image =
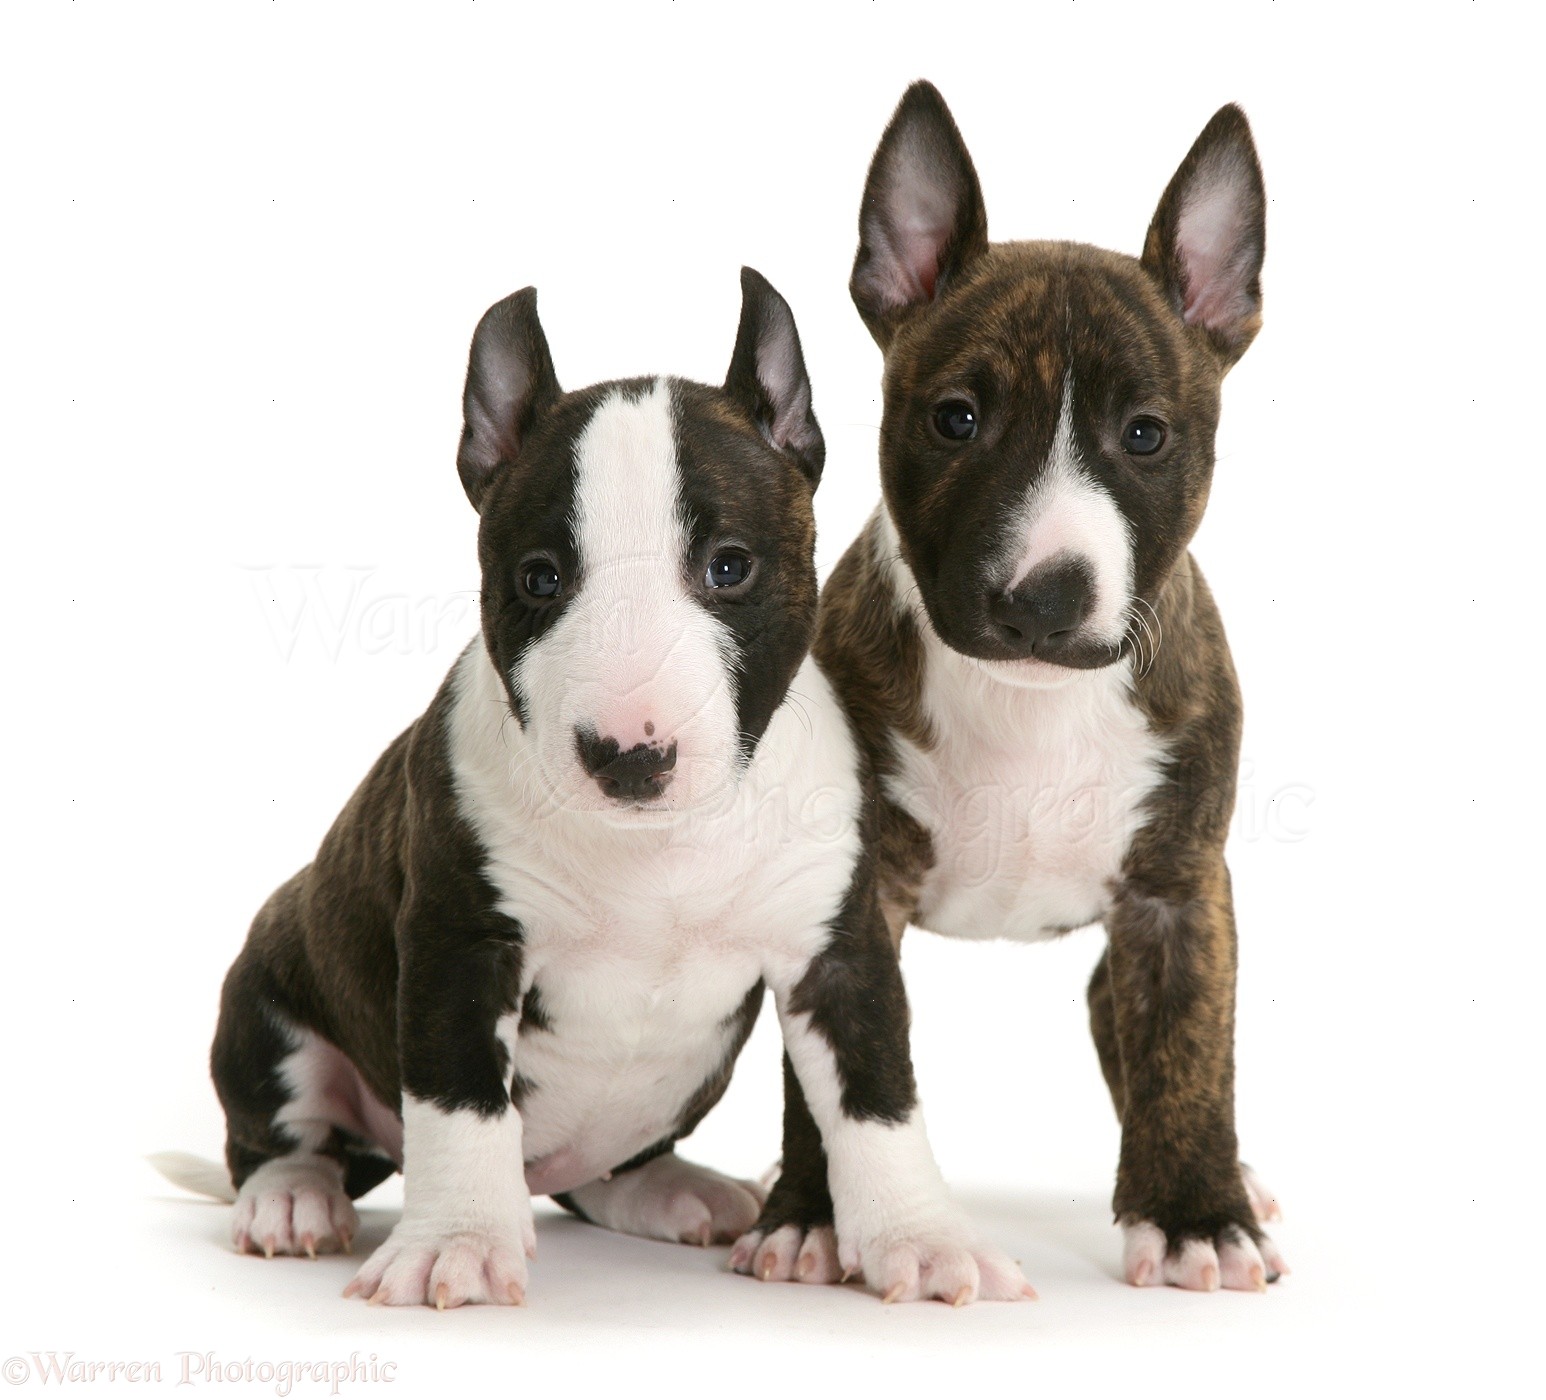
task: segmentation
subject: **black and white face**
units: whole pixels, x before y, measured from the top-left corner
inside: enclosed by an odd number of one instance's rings
[[[852,294],[887,356],[881,456],[888,515],[932,627],[945,643],[1011,684],[1058,684],[1152,645],[1151,604],[1196,530],[1211,484],[1220,381],[1254,336],[1259,317],[1265,195],[1248,128],[1239,109],[1225,108],[1208,124],[1160,200],[1141,260],[1073,243],[989,243],[978,176],[937,91],[920,84],[906,94],[876,153],[863,205]]]
[[[783,299],[756,273],[744,272],[741,333],[723,389],[667,378],[615,382],[564,395],[558,388],[529,290],[500,303],[483,318],[472,349],[460,470],[480,516],[483,635],[545,784],[562,806],[626,823],[653,824],[717,800],[737,781],[808,649],[815,617],[814,528],[811,499],[824,454],[794,322]]]

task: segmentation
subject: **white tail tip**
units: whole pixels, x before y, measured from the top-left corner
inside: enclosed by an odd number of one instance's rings
[[[147,1155],[145,1160],[170,1182],[190,1192],[230,1203],[235,1201],[236,1193],[225,1165],[184,1152],[169,1151]]]

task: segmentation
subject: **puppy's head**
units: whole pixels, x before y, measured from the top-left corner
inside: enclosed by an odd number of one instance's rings
[[[825,456],[796,328],[786,302],[758,273],[744,269],[741,323],[726,381],[719,389],[670,377],[613,382],[570,393],[561,392],[530,288],[497,303],[481,318],[471,349],[458,468],[469,497],[479,510],[483,637],[546,784],[561,804],[625,822],[652,824],[712,800],[738,778],[807,651],[815,614],[813,493]]]
[[[1070,242],[989,244],[979,178],[939,92],[921,82],[907,91],[878,147],[866,186],[851,291],[861,315],[886,354],[881,464],[887,506],[932,626],[950,647],[982,661],[999,678],[1022,684],[1057,684],[1076,670],[1108,665],[1142,643],[1144,614],[1196,530],[1210,489],[1221,379],[1259,329],[1265,199],[1258,161],[1243,112],[1227,105],[1210,121],[1164,191],[1139,260]]]

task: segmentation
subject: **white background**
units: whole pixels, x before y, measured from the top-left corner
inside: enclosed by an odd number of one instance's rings
[[[86,1359],[160,1359],[169,1386],[184,1350],[271,1361],[378,1353],[395,1377],[348,1395],[424,1395],[471,1384],[723,1395],[1068,1386],[1083,1394],[1351,1393],[1372,1384],[1498,1393],[1521,1352],[1528,1285],[1538,1296],[1539,717],[1539,87],[1520,5],[1028,4],[547,7],[78,4],[11,4],[0,31],[6,754],[0,1355],[65,1348]],[[337,1298],[351,1263],[238,1259],[226,1250],[224,1212],[160,1185],[138,1155],[170,1146],[219,1155],[222,1126],[204,1066],[220,980],[266,892],[303,863],[370,760],[421,708],[475,624],[474,521],[452,467],[468,336],[490,301],[533,282],[563,383],[662,370],[718,381],[734,340],[740,263],[757,265],[790,299],[802,330],[830,456],[817,504],[825,572],[873,505],[879,357],[846,298],[859,196],[871,149],[905,83],[924,74],[942,86],[978,162],[994,236],[1078,238],[1135,253],[1163,185],[1214,108],[1238,99],[1253,119],[1270,195],[1265,331],[1227,382],[1214,498],[1195,548],[1222,605],[1247,697],[1245,768],[1232,858],[1241,932],[1238,1113],[1245,1152],[1280,1193],[1291,1277],[1264,1297],[1125,1288],[1108,1206],[1118,1135],[1084,1025],[1083,989],[1100,934],[1029,948],[906,941],[923,1099],[945,1174],[1042,1291],[1039,1305],[887,1308],[858,1291],[763,1286],[722,1274],[724,1253],[641,1243],[544,1216],[529,1308],[389,1313]],[[688,1154],[752,1175],[777,1155],[777,1043],[769,1017]],[[364,1245],[392,1221],[387,1187]]]

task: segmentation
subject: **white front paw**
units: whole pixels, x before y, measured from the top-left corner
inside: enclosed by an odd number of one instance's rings
[[[344,1290],[344,1296],[362,1296],[375,1305],[431,1305],[439,1309],[454,1308],[465,1303],[524,1304],[528,1278],[527,1259],[535,1254],[535,1232],[529,1212],[524,1220],[470,1226],[454,1222],[401,1220],[386,1241],[373,1253]]]
[[[1010,1301],[1037,1297],[1018,1265],[1002,1252],[976,1242],[968,1228],[956,1223],[943,1223],[908,1229],[883,1231],[849,1244],[843,1230],[839,1230],[839,1253],[845,1274],[862,1274],[868,1285],[888,1303],[936,1298],[958,1307],[979,1299]]]

